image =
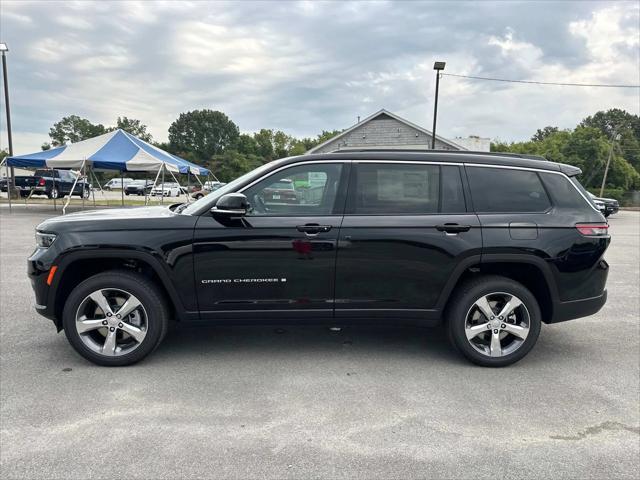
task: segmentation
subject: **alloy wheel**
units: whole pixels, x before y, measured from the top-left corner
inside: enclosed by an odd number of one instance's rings
[[[523,345],[530,331],[530,315],[524,303],[517,297],[511,294],[503,292],[495,292],[483,296],[477,299],[468,311],[465,321],[465,332],[467,340],[476,351],[488,357],[503,357],[513,353]]]
[[[107,356],[119,356],[127,354],[138,348],[143,341],[147,333],[148,323],[148,317],[145,309],[141,302],[132,294],[121,289],[107,288],[94,291],[81,302],[76,314],[75,326],[78,334],[84,345],[96,353]]]

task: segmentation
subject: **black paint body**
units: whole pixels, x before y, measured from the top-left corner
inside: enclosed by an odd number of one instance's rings
[[[549,324],[598,312],[606,299],[607,263],[602,259],[610,237],[585,237],[574,226],[579,223],[605,223],[601,214],[587,202],[580,210],[553,206],[543,213],[475,213],[465,170],[469,165],[480,164],[575,175],[573,167],[543,161],[475,154],[432,152],[418,154],[401,153],[349,153],[310,155],[277,161],[214,192],[179,214],[174,206],[111,210],[72,214],[47,220],[37,230],[58,234],[50,249],[37,249],[28,260],[29,274],[35,291],[37,310],[60,326],[60,314],[69,285],[83,270],[71,267],[78,262],[96,261],[115,267],[143,268],[161,283],[180,321],[234,322],[331,321],[338,323],[379,319],[415,324],[430,324],[439,322],[451,293],[464,275],[492,271],[492,265],[521,265],[535,269],[544,280],[550,305],[543,320]],[[467,211],[455,214],[357,215],[350,212],[348,177],[364,162],[427,162],[458,166],[463,181]],[[335,211],[323,216],[252,216],[222,219],[209,211],[224,193],[240,191],[271,172],[299,162],[341,162],[344,168]],[[312,224],[322,225],[327,230],[310,236],[297,227]],[[444,224],[463,225],[464,231],[444,232]],[[52,265],[58,267],[50,286],[46,282]]]
[[[38,170],[31,176],[15,176],[15,187],[20,190],[21,196],[25,197],[30,194],[35,195],[45,195],[50,196],[54,186],[58,191],[60,197],[70,194],[73,187],[73,195],[82,196],[83,192],[89,189],[89,183],[79,178],[77,183],[68,171],[55,169],[53,170]],[[0,180],[0,191],[7,192],[7,179]]]

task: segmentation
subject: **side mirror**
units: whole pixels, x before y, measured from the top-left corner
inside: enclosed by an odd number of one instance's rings
[[[228,216],[242,216],[246,214],[249,208],[249,203],[246,196],[241,193],[228,193],[219,198],[215,206],[210,210],[213,215]]]

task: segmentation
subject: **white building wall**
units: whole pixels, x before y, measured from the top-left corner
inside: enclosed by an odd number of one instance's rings
[[[471,136],[464,138],[460,137],[456,137],[453,141],[463,147],[470,151],[489,152],[490,150],[490,139],[476,136]]]

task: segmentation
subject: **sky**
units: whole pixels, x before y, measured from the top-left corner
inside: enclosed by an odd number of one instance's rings
[[[118,116],[134,117],[147,124],[155,141],[166,141],[169,124],[182,112],[205,108],[223,111],[246,133],[264,128],[279,129],[297,137],[314,136],[324,130],[342,129],[383,108],[431,130],[435,84],[434,61],[446,61],[445,73],[552,82],[640,84],[640,2],[550,2],[417,2],[318,2],[100,1],[37,2],[0,0],[0,41],[6,42],[15,155],[39,150],[54,122],[73,113],[105,125],[114,125]],[[571,129],[583,118],[601,109],[618,108],[640,114],[640,89],[545,86],[479,81],[445,76],[441,79],[438,112],[438,134],[450,138],[477,135],[505,141],[525,140],[546,124]],[[6,125],[2,100],[0,148],[6,148]]]

